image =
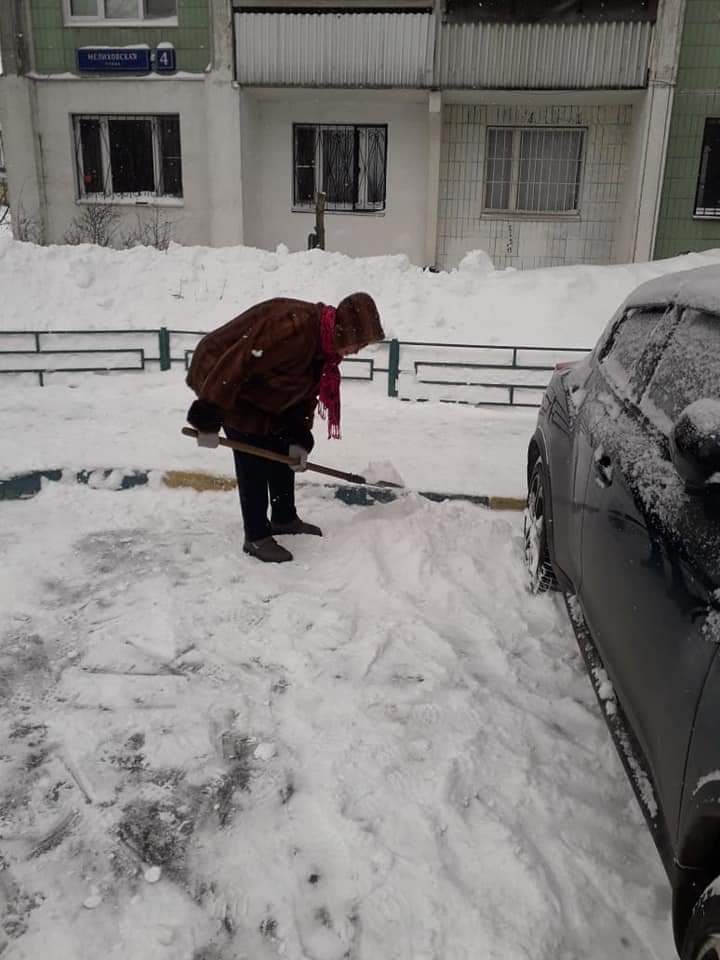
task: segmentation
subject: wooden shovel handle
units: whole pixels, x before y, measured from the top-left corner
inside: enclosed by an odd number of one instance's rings
[[[268,460],[284,464],[291,467],[299,463],[298,459],[237,441],[219,437],[219,445]],[[306,466],[308,470],[324,475],[345,480],[352,483],[365,485],[367,481],[363,476],[308,462]],[[198,431],[189,427],[182,427],[182,435],[197,439]]]

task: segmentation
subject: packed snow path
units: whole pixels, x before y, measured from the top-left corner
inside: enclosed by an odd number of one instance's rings
[[[119,493],[56,485],[32,501],[2,504],[0,648],[0,950],[4,959],[95,960],[99,957],[132,960],[602,960],[670,960],[672,952],[665,878],[597,709],[560,601],[529,596],[524,589],[518,520],[458,503],[438,505],[410,496],[388,506],[349,509],[313,488],[303,492],[302,515],[323,525],[326,537],[292,540],[296,563],[269,568],[242,556],[236,495],[148,490]]]

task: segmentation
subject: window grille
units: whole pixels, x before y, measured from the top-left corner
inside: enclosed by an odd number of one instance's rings
[[[105,116],[83,115],[74,117],[74,126],[79,197],[84,198],[143,197],[183,197],[179,115],[144,116]]]
[[[293,203],[296,208],[313,207],[316,192],[324,192],[326,196],[326,209],[338,211],[376,211],[385,209],[386,195],[387,126],[329,125],[295,124],[293,142],[294,191]]]
[[[704,217],[720,217],[720,118],[708,118],[705,124],[695,204],[695,216]]]
[[[578,129],[489,127],[487,131],[486,150],[485,209],[489,211],[511,211],[533,213],[570,213],[578,211],[585,131]]]

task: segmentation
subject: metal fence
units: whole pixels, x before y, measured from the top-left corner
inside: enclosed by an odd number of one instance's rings
[[[579,360],[587,354],[588,350],[550,347],[435,343],[392,339],[365,350],[362,355],[343,361],[343,379],[371,383],[385,382],[387,396],[406,400],[425,401],[429,400],[487,406],[539,407],[544,390],[557,363]],[[189,367],[196,344],[206,331],[178,330],[162,327],[158,329],[119,330],[0,331],[0,377],[43,385],[79,374],[110,374]]]

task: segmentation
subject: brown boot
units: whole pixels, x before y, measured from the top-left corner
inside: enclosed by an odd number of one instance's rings
[[[280,545],[271,537],[266,538],[252,542],[246,540],[243,547],[245,553],[267,563],[279,563],[293,561],[293,556],[290,552]]]
[[[285,524],[271,523],[272,531],[273,535],[297,535],[302,534],[318,536],[322,536],[322,530],[317,526],[307,523],[297,517],[289,523]]]

